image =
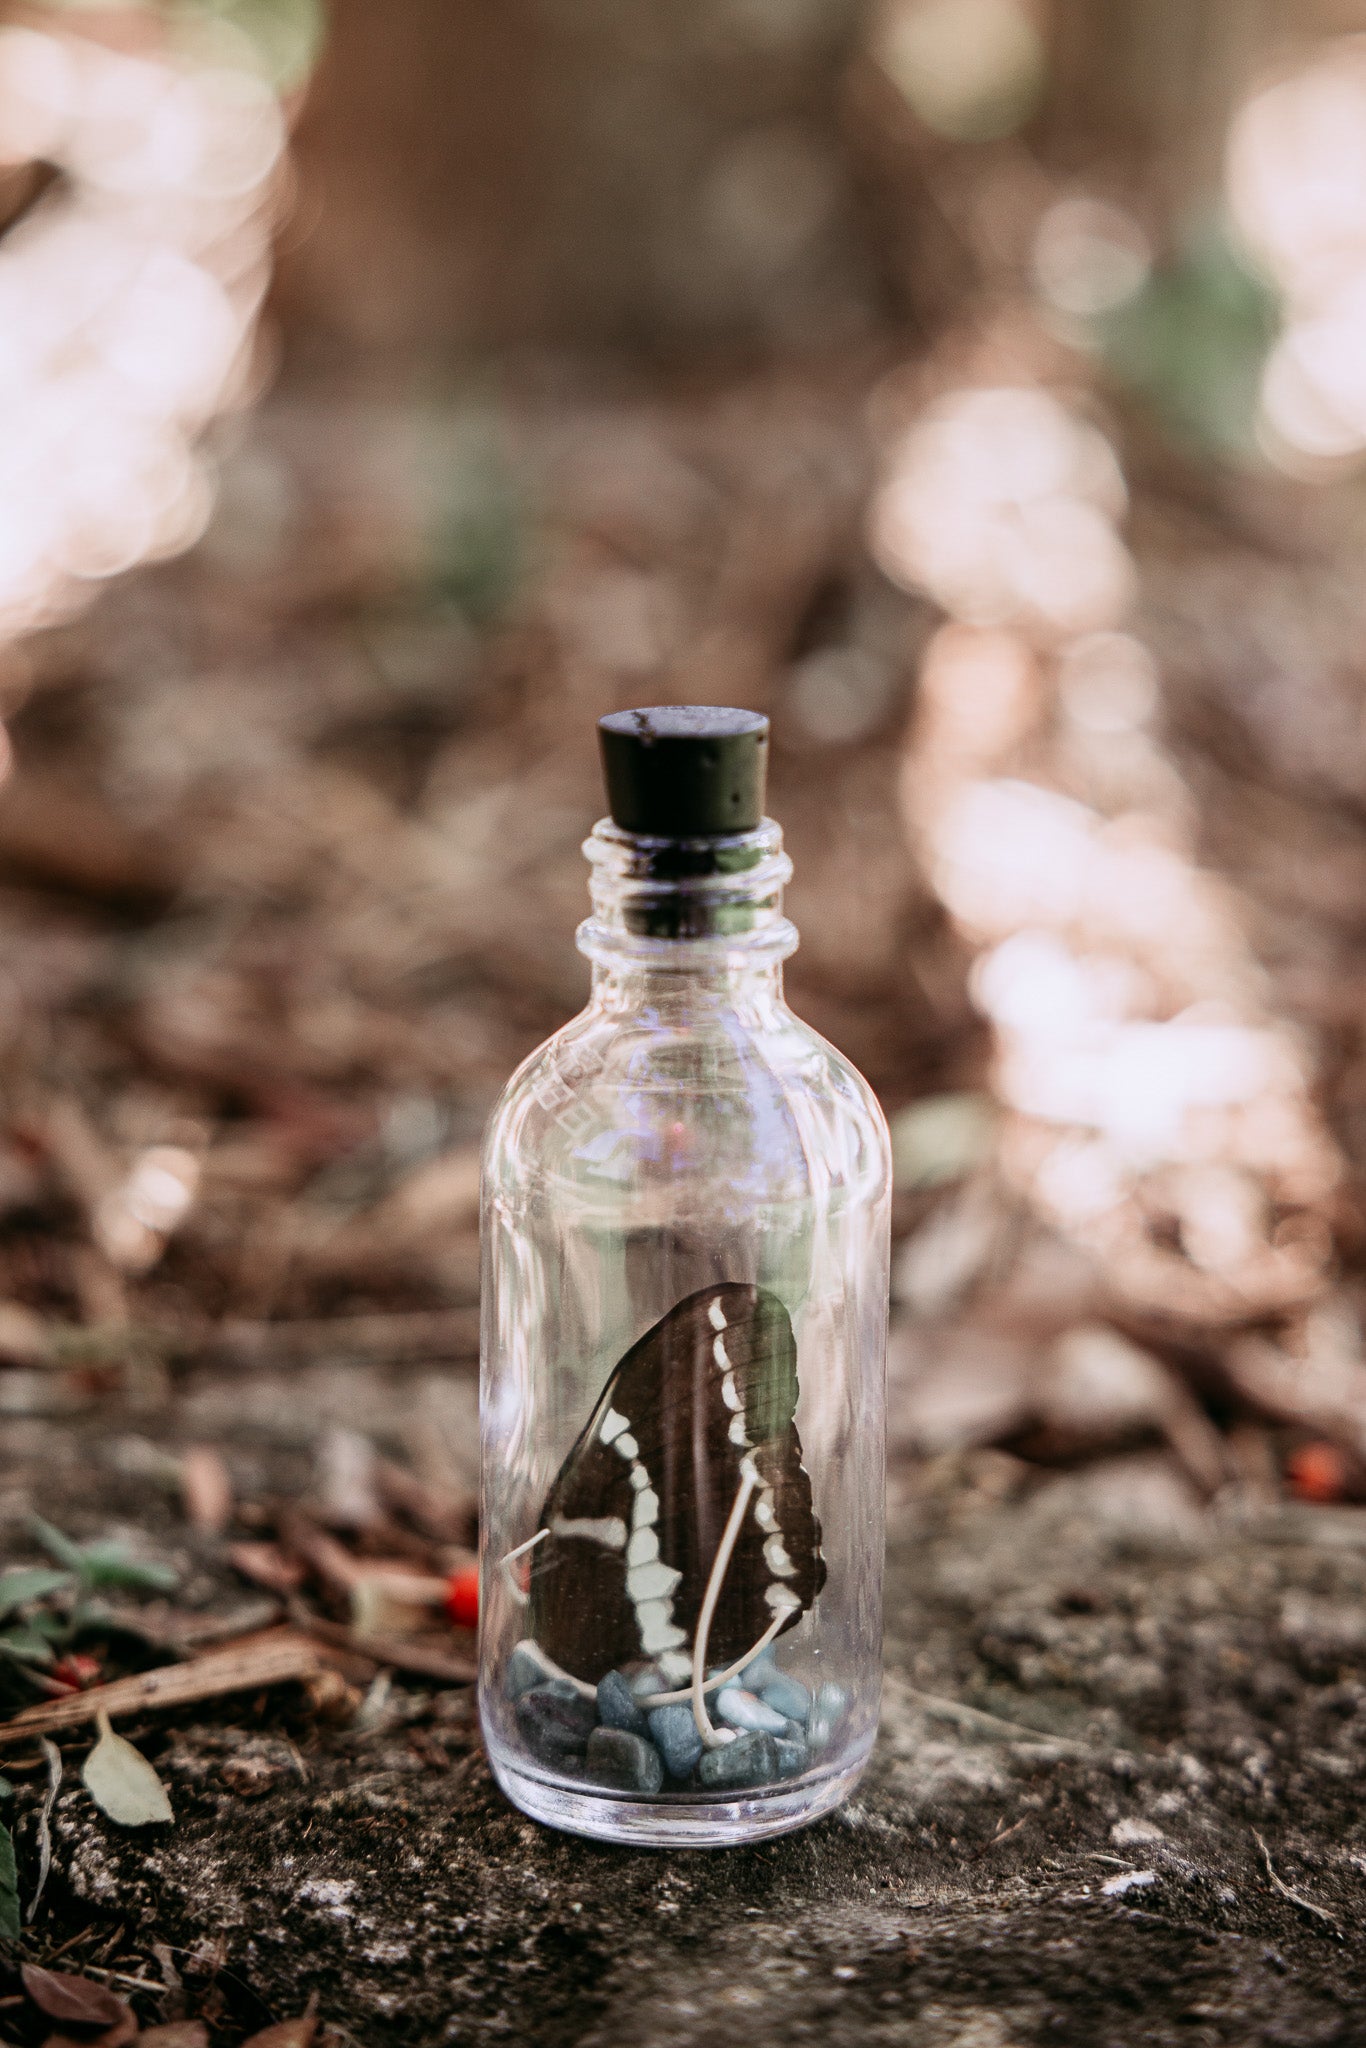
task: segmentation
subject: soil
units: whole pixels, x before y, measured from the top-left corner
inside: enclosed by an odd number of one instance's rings
[[[130,1726],[172,1792],[175,1827],[138,1834],[106,1823],[77,1782],[75,1743],[52,1820],[53,1870],[34,1933],[43,1953],[85,1935],[68,1954],[73,1968],[114,1946],[144,2018],[206,2011],[226,2042],[316,2000],[332,2042],[601,2044],[813,2041],[983,2048],[1039,2043],[1342,2044],[1366,2041],[1366,1967],[1355,1932],[1366,1887],[1366,1518],[1353,1509],[1201,1509],[1165,1457],[1149,1453],[1048,1477],[990,1451],[901,1471],[893,1481],[885,1712],[874,1763],[854,1803],[812,1829],[736,1852],[633,1853],[549,1833],[509,1808],[487,1773],[467,1691],[382,1690],[337,1725],[318,1724],[288,1691]],[[0,1505],[14,1518],[35,1498],[79,1532],[130,1517],[187,1564],[183,1526],[128,1473],[127,1437],[107,1414],[100,1429],[29,1424],[0,1464]],[[16,1834],[23,1897],[33,1884],[38,1774],[18,1773]],[[230,1450],[284,1479],[287,1460],[245,1422]],[[187,1589],[206,1606],[230,1595],[206,1563]],[[167,1959],[184,1989],[159,1994]]]

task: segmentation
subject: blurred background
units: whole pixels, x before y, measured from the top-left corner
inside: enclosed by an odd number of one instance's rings
[[[0,942],[0,1394],[7,1512],[86,1501],[91,1477],[177,1485],[174,1444],[217,1445],[248,1495],[276,1450],[305,1478],[325,1429],[333,1505],[358,1441],[471,1476],[478,1132],[510,1068],[583,999],[581,840],[600,808],[593,723],[608,708],[666,700],[749,704],[773,719],[773,805],[795,859],[793,1004],[869,1073],[892,1119],[897,1171],[893,1443],[920,1471],[963,1463],[1006,1489],[1081,1459],[1142,1468],[1173,1507],[1366,1500],[1366,1037],[1366,0],[505,0],[183,0],[63,5],[10,7],[0,30]]]

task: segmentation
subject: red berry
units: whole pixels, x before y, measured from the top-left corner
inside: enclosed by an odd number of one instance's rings
[[[1290,1453],[1286,1463],[1287,1476],[1293,1492],[1301,1499],[1317,1502],[1334,1502],[1344,1498],[1349,1478],[1347,1460],[1338,1445],[1320,1440],[1303,1444]]]
[[[50,1675],[59,1682],[78,1689],[85,1689],[97,1683],[101,1676],[101,1667],[97,1659],[86,1654],[73,1652],[66,1655],[53,1666]]]
[[[473,1628],[477,1626],[479,1611],[479,1573],[477,1565],[455,1570],[448,1578],[445,1597],[445,1607],[449,1619],[458,1626]]]

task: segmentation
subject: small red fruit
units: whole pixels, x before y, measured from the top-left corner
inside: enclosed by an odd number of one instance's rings
[[[448,1578],[444,1604],[449,1619],[458,1626],[472,1628],[477,1626],[479,1611],[479,1573],[477,1565],[453,1571]]]
[[[101,1667],[97,1659],[86,1654],[73,1652],[66,1655],[53,1666],[50,1675],[60,1683],[83,1690],[99,1682],[101,1675]]]
[[[1348,1463],[1342,1450],[1333,1442],[1318,1440],[1303,1444],[1290,1453],[1286,1462],[1286,1470],[1292,1491],[1301,1499],[1321,1503],[1340,1501],[1345,1497],[1349,1479]]]

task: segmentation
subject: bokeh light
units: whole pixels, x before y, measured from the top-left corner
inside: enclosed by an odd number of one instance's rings
[[[1125,485],[1110,445],[1098,430],[1041,388],[1001,388],[958,392],[932,408],[905,438],[873,511],[872,541],[880,562],[895,582],[926,590],[957,617],[981,625],[1016,624],[1049,639],[1120,622],[1134,594],[1132,564],[1115,526],[1125,507]]]
[[[1292,467],[1354,458],[1366,448],[1366,103],[1366,38],[1355,36],[1332,41],[1294,72],[1265,86],[1248,101],[1234,123],[1228,148],[1227,187],[1231,209],[1244,239],[1269,272],[1284,298],[1284,328],[1266,367],[1262,388],[1263,441],[1268,453]]]
[[[196,64],[171,44],[132,55],[55,21],[52,26],[0,28],[0,163],[46,163],[60,172],[0,242],[0,508],[0,634],[10,637],[64,614],[89,582],[192,546],[207,522],[213,497],[202,432],[239,389],[266,285],[285,129],[277,94],[246,65]]]

